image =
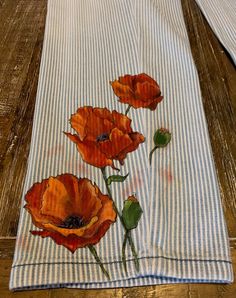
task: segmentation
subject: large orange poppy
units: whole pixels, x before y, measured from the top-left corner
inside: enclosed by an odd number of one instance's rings
[[[72,128],[77,132],[77,134],[65,133],[77,146],[77,148],[85,162],[97,167],[102,168],[106,166],[111,166],[115,168],[113,161],[118,160],[122,165],[127,154],[128,153],[134,151],[145,139],[143,135],[137,132],[133,132],[131,128],[131,120],[126,116],[114,110],[112,112],[105,108],[95,108],[88,106],[79,108],[76,113],[72,115],[70,120]]]
[[[118,78],[119,79],[112,82],[111,81],[111,85],[115,94],[119,97],[119,101],[123,103],[129,104],[131,106],[135,108],[147,108],[151,110],[155,110],[159,102],[161,102],[163,98],[161,94],[160,88],[156,81],[145,73],[142,73],[137,75],[125,75]]]
[[[109,228],[112,223],[116,221],[116,213],[113,208],[113,202],[107,195],[103,195],[97,186],[92,184],[90,180],[84,178],[79,179],[71,174],[63,174],[56,177],[51,177],[42,181],[41,183],[35,183],[26,195],[25,199],[27,203],[25,207],[31,215],[34,225],[43,230],[30,232],[34,235],[38,235],[44,237],[51,237],[57,244],[62,245],[69,249],[73,253],[78,248],[84,247],[89,245],[93,245],[99,242]]]

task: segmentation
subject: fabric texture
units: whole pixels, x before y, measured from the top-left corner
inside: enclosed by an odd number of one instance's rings
[[[203,13],[212,29],[231,56],[236,65],[236,16],[235,18],[236,12],[236,1],[232,0],[227,0],[223,1],[219,0],[213,0],[209,1],[205,0],[196,0]]]
[[[225,224],[200,90],[198,77],[191,53],[180,1],[164,0],[49,0],[35,111],[30,153],[22,201],[22,206],[10,283],[10,290],[63,287],[80,288],[100,288],[194,282],[231,283],[233,278],[227,231]],[[97,207],[89,207],[85,217],[96,209],[93,214],[94,223],[99,220],[99,227],[81,232],[83,239],[74,237],[76,243],[58,235],[55,229],[61,229],[62,225],[49,227],[49,219],[55,223],[55,214],[65,219],[64,209],[58,206],[52,208],[54,198],[60,188],[60,204],[64,205],[73,184],[73,206],[68,209],[81,205],[83,194],[74,198],[77,183],[84,186],[86,194]],[[132,123],[118,113],[125,113],[128,105],[118,101],[117,93],[134,94],[128,89],[117,89],[109,83],[126,74],[132,75],[144,73],[156,80],[161,88],[148,79],[153,96],[148,108],[131,108],[127,115]],[[139,271],[129,242],[126,247],[126,273],[122,261],[122,247],[124,239],[124,230],[119,218],[115,218],[111,208],[103,173],[97,161],[107,163],[107,175],[130,175],[122,182],[112,182],[110,188],[118,210],[122,210],[125,199],[127,214],[131,205],[135,207],[137,217],[141,217],[136,228],[131,230],[132,238],[138,255]],[[101,128],[106,131],[108,126],[112,125],[112,137],[117,137],[117,148],[108,149],[102,141],[108,141],[108,133],[99,134],[90,148],[101,142],[101,152],[87,154],[85,141]],[[171,140],[168,145],[153,152],[150,166],[148,157],[154,145],[153,136],[158,128],[166,128],[160,132],[171,131]],[[105,276],[88,247],[80,247],[85,240],[92,243],[110,276],[110,280]],[[81,218],[75,217],[63,221],[63,233],[70,233],[68,226],[81,227]],[[118,173],[110,164],[114,157],[124,162]],[[126,147],[118,150],[120,135],[130,142]],[[86,180],[77,181],[75,177],[87,178],[96,184],[103,196]],[[93,159],[93,155],[109,152],[109,159]],[[87,106],[105,108],[116,111],[111,114],[104,110],[93,110]],[[89,114],[94,127],[91,131],[87,118]],[[67,240],[67,247],[57,244]],[[79,137],[74,134],[75,127],[80,132]],[[67,172],[75,176],[59,176]],[[43,227],[44,238],[38,234]],[[136,82],[147,77],[135,77]],[[86,121],[86,129],[81,126],[82,121]],[[48,221],[41,215],[46,213]],[[124,152],[128,155],[122,160]],[[143,211],[138,213],[140,205]],[[144,84],[143,93],[147,90]],[[99,243],[95,243],[101,235]]]

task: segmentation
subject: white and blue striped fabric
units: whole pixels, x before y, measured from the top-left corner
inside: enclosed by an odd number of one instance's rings
[[[195,0],[198,4],[206,18],[209,24],[214,32],[231,56],[235,64],[236,64],[236,0],[223,0],[225,1],[219,0]]]
[[[122,266],[121,257],[123,234],[121,224],[117,221],[96,246],[99,255],[110,273],[111,280],[107,281],[100,269],[87,249],[79,249],[73,254],[63,246],[56,245],[51,239],[33,236],[29,231],[35,229],[29,213],[22,208],[10,281],[10,290],[63,287],[80,288],[103,288],[174,283],[200,282],[207,283],[231,283],[233,278],[227,231],[224,219],[217,180],[203,107],[198,77],[191,53],[189,42],[185,26],[180,0],[49,0],[43,49],[35,111],[30,154],[22,202],[25,206],[24,197],[27,191],[34,183],[46,178],[64,173],[70,173],[96,181],[102,192],[107,193],[100,169],[84,164],[74,145],[62,132],[72,131],[68,120],[78,107],[88,105],[114,109],[124,113],[127,105],[119,103],[108,82],[126,74],[147,73],[160,84],[164,98],[155,111],[144,109],[131,109],[129,113],[133,129],[142,133],[146,138],[146,142],[126,158],[121,174],[129,173],[129,177],[125,182],[112,185],[112,191],[120,210],[123,205],[123,200],[134,191],[144,211],[137,229],[132,232],[140,263],[140,273],[136,272],[131,252],[127,252],[128,266],[126,275]],[[172,132],[172,140],[167,147],[154,153],[151,168],[148,162],[148,155],[153,146],[153,135],[158,127],[166,127]],[[109,175],[115,172],[110,168]]]

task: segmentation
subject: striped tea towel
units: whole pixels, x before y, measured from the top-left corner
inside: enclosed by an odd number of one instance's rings
[[[235,64],[236,64],[236,0],[210,0],[212,1],[206,0],[195,0],[198,4],[210,25],[222,44],[230,54]]]
[[[91,288],[123,287],[171,283],[199,282],[232,283],[232,269],[227,234],[202,102],[198,78],[192,57],[182,12],[180,0],[49,0],[46,27],[39,79],[30,153],[24,191],[15,252],[10,281],[10,289],[14,290],[58,287]]]

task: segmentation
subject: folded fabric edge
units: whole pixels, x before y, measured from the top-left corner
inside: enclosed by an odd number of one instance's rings
[[[210,5],[211,7],[210,1],[207,5],[204,3],[201,2],[203,1],[196,0],[197,4],[198,5],[212,30],[222,45],[228,53],[232,59],[234,64],[236,65],[236,48],[232,47],[233,43],[234,43],[232,39],[232,42],[230,38],[230,33],[234,34],[233,33],[233,28],[232,24],[229,24],[228,20],[225,19],[225,15],[222,15],[222,11],[218,10],[218,17],[217,14],[213,14],[209,9]],[[225,26],[220,26],[219,21],[221,18],[221,22],[225,22],[224,24]],[[215,6],[214,4],[212,4],[215,8],[219,8],[218,7],[215,2]],[[221,32],[222,28],[226,31]],[[226,24],[230,27],[226,28]]]
[[[177,283],[233,283],[233,277],[232,264],[228,261],[201,261],[169,260],[157,257],[153,259],[142,259],[140,262],[140,270],[141,274],[136,273],[134,264],[131,261],[128,267],[128,275],[126,276],[123,269],[122,264],[118,263],[107,264],[106,267],[110,274],[111,280],[104,281],[104,277],[96,264],[89,264],[89,266],[80,266],[76,263],[68,264],[63,263],[59,264],[54,263],[50,264],[31,264],[18,266],[12,268],[9,289],[13,291],[37,289],[58,288],[63,288],[61,287],[86,289],[93,288],[113,288],[122,287],[145,286],[158,284]]]

